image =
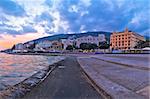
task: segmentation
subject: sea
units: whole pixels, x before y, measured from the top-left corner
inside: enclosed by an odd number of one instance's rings
[[[7,87],[15,85],[20,82],[31,76],[35,73],[47,67],[52,64],[64,59],[66,57],[62,56],[50,56],[34,55],[16,55],[12,54],[0,53],[0,91],[6,89]]]

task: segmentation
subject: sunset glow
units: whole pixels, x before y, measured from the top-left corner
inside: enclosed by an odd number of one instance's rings
[[[50,35],[60,34],[63,33],[67,34],[68,33],[78,33],[83,31],[87,32],[88,31],[108,31],[106,32],[120,31],[124,30],[124,28],[128,27],[130,31],[131,30],[144,36],[148,36],[150,32],[149,19],[149,11],[150,7],[148,4],[150,3],[149,0],[0,0],[0,49],[3,49],[12,47],[12,45],[17,43],[24,42],[45,36]]]
[[[12,36],[14,35],[7,34],[3,34],[1,35],[0,44],[0,50],[10,48],[15,44],[20,43],[22,43],[35,39],[46,36],[50,35],[49,34],[43,33],[27,33],[29,34],[20,35]]]

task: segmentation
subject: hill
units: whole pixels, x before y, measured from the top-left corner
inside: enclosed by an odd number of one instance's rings
[[[109,32],[99,31],[95,31],[97,32],[88,32],[82,33],[68,34],[61,34],[50,36],[45,37],[36,39],[31,41],[26,42],[25,44],[33,41],[36,43],[46,40],[51,40],[49,41],[55,40],[66,39],[71,36],[75,36],[77,38],[84,36],[92,35],[93,36],[98,36],[98,34],[105,34],[107,40],[108,40],[109,42],[111,33]]]

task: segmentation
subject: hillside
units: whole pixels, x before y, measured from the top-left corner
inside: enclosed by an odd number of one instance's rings
[[[111,32],[110,34],[110,32],[98,31],[96,32],[89,32],[83,33],[69,34],[61,34],[50,36],[45,37],[33,40],[32,41],[34,41],[36,43],[46,40],[51,40],[49,41],[55,40],[66,39],[71,36],[75,36],[77,38],[84,36],[92,35],[93,36],[98,36],[98,34],[105,34],[107,40],[109,41],[110,37]],[[31,42],[31,41],[27,41],[29,42],[25,42],[27,43]]]

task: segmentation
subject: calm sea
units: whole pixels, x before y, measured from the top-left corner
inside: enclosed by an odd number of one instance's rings
[[[65,58],[62,56],[47,56],[31,55],[14,55],[2,53],[0,53],[0,90],[2,90],[9,86],[15,85],[16,84],[20,82],[29,77],[38,71],[45,68],[51,64],[52,64]]]

